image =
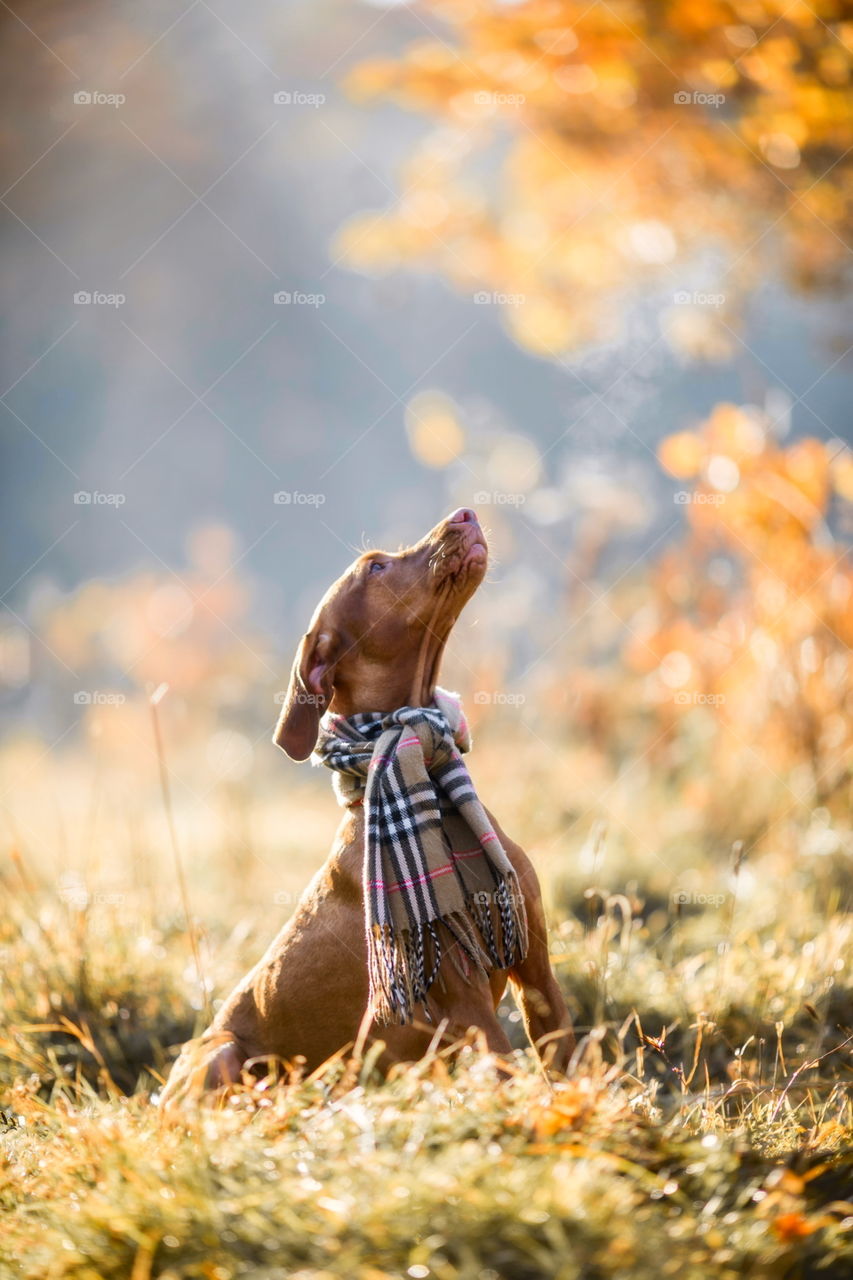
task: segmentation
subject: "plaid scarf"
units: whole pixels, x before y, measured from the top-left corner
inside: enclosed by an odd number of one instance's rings
[[[363,875],[371,1003],[379,1022],[406,1024],[436,978],[443,954],[457,946],[455,960],[462,975],[485,976],[490,970],[510,968],[526,956],[527,929],[523,898],[512,866],[478,798],[460,753],[470,749],[470,737],[458,697],[436,688],[434,707],[405,707],[391,713],[360,713],[347,718],[325,713],[313,759],[335,771],[334,787],[340,803],[349,806],[363,799],[365,806],[365,855]]]

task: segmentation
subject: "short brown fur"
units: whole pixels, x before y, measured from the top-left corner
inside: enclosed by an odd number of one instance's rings
[[[323,598],[300,645],[274,741],[296,760],[306,759],[315,745],[321,713],[328,707],[342,715],[430,704],[445,643],[461,610],[485,576],[488,546],[474,513],[464,508],[441,522],[416,545],[397,553],[369,552],[359,557]],[[162,1094],[163,1103],[238,1081],[245,1066],[277,1059],[288,1065],[302,1059],[307,1072],[358,1041],[369,1003],[362,885],[364,820],[362,807],[345,811],[328,858],[306,890],[293,915],[255,967],[240,981],[200,1040],[185,1046]],[[467,981],[447,957],[429,994],[427,1010],[417,1007],[413,1026],[370,1026],[368,1040],[382,1040],[381,1068],[423,1057],[442,1025],[445,1044],[460,1040],[472,1027],[479,1030],[490,1052],[505,1054],[512,1048],[495,1012],[509,980],[521,1010],[529,1039],[554,1070],[566,1071],[574,1046],[570,1017],[549,960],[546,928],[538,877],[524,850],[488,815],[516,871],[525,898],[530,944],[525,961],[510,972],[494,971],[488,979]]]

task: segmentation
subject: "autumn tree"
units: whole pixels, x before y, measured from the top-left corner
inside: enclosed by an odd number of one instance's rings
[[[520,345],[547,357],[613,333],[626,294],[655,287],[672,302],[664,321],[674,343],[696,354],[725,356],[745,292],[769,274],[808,289],[837,287],[851,259],[847,243],[853,186],[846,153],[851,144],[853,23],[842,0],[618,0],[589,4],[584,0],[427,0],[412,11],[424,33],[398,58],[363,62],[350,77],[349,90],[360,101],[384,96],[436,122],[405,168],[398,200],[389,208],[357,217],[341,231],[338,249],[352,265],[372,271],[417,264],[439,271],[465,293],[483,291],[525,304],[505,306],[506,324]]]

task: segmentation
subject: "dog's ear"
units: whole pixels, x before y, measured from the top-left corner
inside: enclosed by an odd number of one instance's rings
[[[273,740],[294,761],[305,761],[313,750],[318,737],[320,716],[330,703],[333,694],[335,666],[340,647],[337,632],[315,628],[303,637],[293,664],[288,688]]]

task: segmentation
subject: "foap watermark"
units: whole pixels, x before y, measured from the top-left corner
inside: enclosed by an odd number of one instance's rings
[[[273,896],[273,903],[277,906],[289,906],[294,904],[297,900],[297,895],[289,891],[277,891]]]
[[[284,291],[278,291],[273,294],[274,304],[279,305],[308,306],[318,308],[326,303],[326,296],[321,293],[311,293]]]
[[[117,706],[125,704],[126,698],[125,694],[111,692],[83,690],[79,690],[72,695],[74,704],[80,706]]]
[[[526,101],[526,95],[519,93],[507,93],[482,90],[474,93],[474,100],[477,105],[498,107],[502,106],[521,107]]]
[[[726,95],[719,93],[710,93],[699,91],[677,91],[673,96],[674,105],[697,105],[718,108],[726,102]]]
[[[473,301],[477,305],[520,306],[525,304],[527,295],[521,294],[483,291],[479,291],[473,295]]]
[[[696,691],[679,690],[674,696],[674,702],[679,705],[723,706],[726,701],[725,695],[701,693]]]
[[[277,106],[306,106],[316,108],[323,106],[326,101],[326,95],[322,93],[293,90],[280,90],[273,93],[273,103]]]
[[[122,93],[109,93],[97,90],[90,91],[86,90],[79,90],[73,93],[73,104],[80,106],[110,106],[117,109],[126,103],[126,95]]]
[[[695,493],[688,491],[679,491],[674,494],[673,500],[676,504],[683,505],[691,504],[700,505],[718,506],[724,503],[726,495],[721,493],[713,493],[699,492]]]
[[[526,501],[526,495],[520,492],[516,493],[497,491],[480,491],[473,496],[475,505],[501,505],[521,507]]]
[[[122,306],[126,301],[126,295],[122,293],[109,293],[98,291],[91,291],[82,290],[74,292],[73,301],[75,305],[109,306],[115,308]]]
[[[725,904],[727,894],[711,894],[682,890],[672,892],[672,903],[677,907],[690,906],[706,906],[718,908]]]
[[[70,872],[60,876],[57,885],[57,895],[62,902],[71,907],[78,909],[85,909],[93,905],[100,905],[114,907],[122,905],[126,900],[126,894],[115,892],[90,891],[80,873]]]
[[[520,706],[524,704],[527,698],[523,693],[507,692],[496,692],[480,690],[473,694],[473,703],[479,705],[497,705]]]
[[[673,300],[676,305],[686,305],[716,307],[722,307],[726,300],[726,295],[721,293],[708,293],[697,291],[690,292],[685,290],[675,292]]]
[[[293,704],[315,706],[321,709],[325,706],[325,700],[323,695],[311,693],[306,691],[298,690],[292,697]],[[279,706],[283,705],[288,697],[287,691],[279,690],[274,696],[274,703]]]
[[[74,505],[112,506],[117,508],[123,506],[126,501],[126,495],[122,493],[106,493],[99,491],[76,491],[73,497]]]
[[[310,493],[299,491],[278,491],[273,496],[274,505],[314,506],[318,507],[324,505],[326,501],[326,495],[322,493]]]

